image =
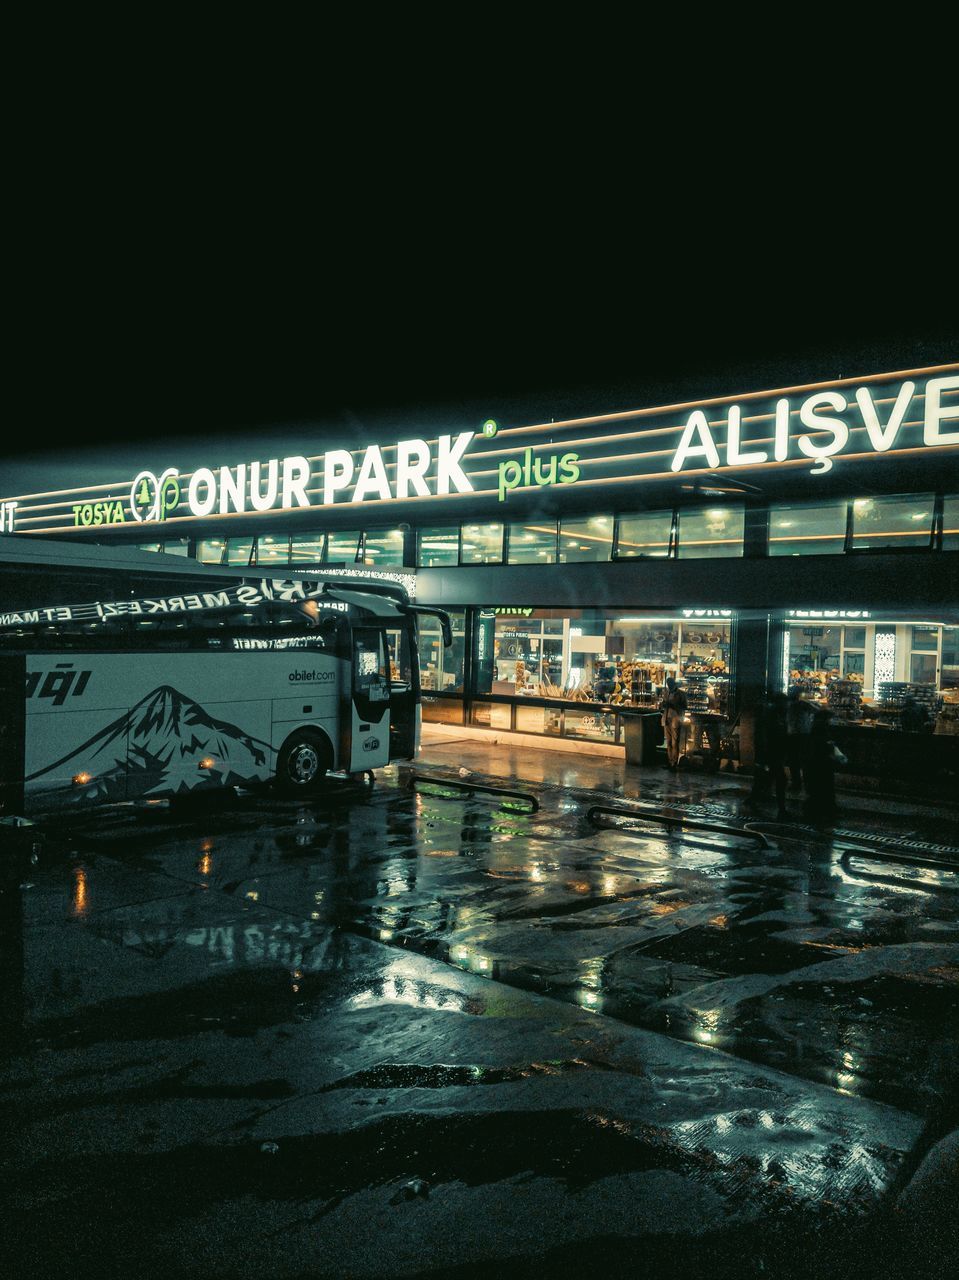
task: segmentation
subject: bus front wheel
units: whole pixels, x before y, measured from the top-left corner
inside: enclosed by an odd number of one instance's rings
[[[291,736],[281,750],[276,771],[279,788],[287,794],[301,795],[312,790],[330,767],[330,755],[328,746],[322,736],[314,732],[304,730]]]

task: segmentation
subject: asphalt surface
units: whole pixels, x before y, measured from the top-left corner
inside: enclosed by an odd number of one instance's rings
[[[959,838],[954,810],[847,795],[833,831],[776,823],[737,777],[671,774],[571,756],[433,739],[416,769],[387,769],[373,787],[333,780],[308,804],[252,794],[185,809],[111,810],[7,837],[3,852],[4,1047],[0,1091],[8,1110],[2,1188],[14,1274],[171,1276],[634,1275],[654,1266],[657,1275],[949,1275],[955,1243],[955,1110],[959,1087],[959,879],[947,861]],[[630,817],[587,813],[597,803],[630,808]],[[666,826],[662,817],[728,828]],[[464,788],[510,787],[513,797]]]

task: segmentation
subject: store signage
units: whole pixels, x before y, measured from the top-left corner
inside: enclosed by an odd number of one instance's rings
[[[362,508],[365,519],[378,516],[378,508],[423,502],[450,505],[460,496],[496,504],[555,491],[594,486],[597,502],[618,502],[639,493],[647,506],[648,481],[674,488],[677,478],[696,479],[698,493],[721,492],[714,475],[730,469],[747,472],[776,467],[803,468],[822,475],[838,462],[959,451],[959,363],[931,368],[773,391],[528,426],[504,427],[490,419],[473,430],[351,449],[330,449],[314,456],[288,455],[186,471],[169,466],[108,485],[11,496],[0,502],[0,533],[60,533],[162,524],[182,528],[185,521],[213,522],[241,516],[247,523],[258,515]]]
[[[495,607],[486,611],[497,616],[520,616],[527,618],[531,616],[534,611],[533,607]]]
[[[732,610],[726,609],[691,609],[685,608],[681,610],[683,618],[730,618],[732,614]]]
[[[560,457],[554,454],[546,460],[533,457],[533,450],[527,447],[523,453],[523,463],[513,459],[500,462],[498,472],[499,478],[498,493],[500,502],[505,501],[507,493],[517,487],[522,482],[528,488],[532,483],[539,487],[555,484],[573,483],[579,479],[578,454],[569,452]]]
[[[799,402],[798,410],[799,425],[807,430],[795,435],[792,424],[797,411],[793,401],[783,396],[775,402],[773,438],[746,442],[742,437],[743,411],[739,404],[730,404],[726,414],[723,458],[704,410],[695,410],[686,421],[680,442],[670,465],[673,472],[681,471],[688,461],[703,462],[713,471],[729,467],[756,467],[770,462],[783,463],[798,452],[813,461],[811,474],[824,474],[833,467],[833,456],[842,453],[850,444],[852,426],[864,426],[869,452],[886,453],[896,444],[917,390],[915,381],[904,381],[898,387],[884,422],[872,388],[864,385],[853,389],[819,391]],[[949,428],[944,424],[959,422],[959,402],[942,403],[943,393],[959,390],[959,376],[930,379],[925,385],[922,440],[926,447],[959,444],[959,424]],[[892,388],[883,388],[885,400]],[[761,443],[773,448],[754,448]]]
[[[787,615],[791,618],[806,619],[868,619],[871,615],[869,610],[789,610]]]

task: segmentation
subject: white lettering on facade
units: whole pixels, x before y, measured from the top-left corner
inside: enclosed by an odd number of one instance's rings
[[[690,415],[671,466],[672,471],[679,472],[688,458],[703,456],[711,469],[717,469],[721,465],[717,448],[713,439],[705,413],[699,409]],[[698,438],[699,444],[693,443]]]
[[[884,452],[890,449],[894,443],[915,390],[915,383],[906,381],[900,389],[885,428],[881,426],[870,389],[866,387],[857,388],[856,397],[872,448],[878,452]]]
[[[431,496],[425,477],[430,465],[431,457],[429,445],[424,441],[419,439],[400,442],[397,447],[396,495],[399,500],[410,496],[410,485],[418,496],[425,497]]]
[[[867,440],[849,450],[857,456],[868,449],[881,455],[901,444],[904,429],[921,425],[907,419],[919,385],[910,379],[897,386],[859,386],[849,397],[836,390],[819,391],[806,397],[795,409],[785,396],[776,401],[773,415],[772,457],[763,449],[749,448],[742,440],[742,412],[738,404],[728,406],[724,461],[719,448],[704,410],[695,410],[687,419],[670,467],[673,472],[680,471],[691,460],[698,461],[700,468],[715,470],[723,466],[757,467],[769,461],[782,464],[788,460],[791,446],[813,462],[812,474],[824,474],[832,468],[835,456],[848,449],[856,431],[864,432]],[[959,399],[942,400],[946,393],[959,391],[959,375],[930,379],[924,386],[923,446],[934,448],[959,444]],[[795,414],[805,431],[793,440],[790,435],[790,422]],[[887,417],[882,421],[881,405],[892,401]],[[848,416],[858,409],[858,422]]]
[[[830,432],[833,438],[829,443],[823,443],[808,435],[800,436],[798,443],[801,452],[815,460],[816,464],[811,470],[811,474],[823,474],[832,468],[831,455],[842,449],[848,441],[848,425],[840,418],[821,415],[816,411],[821,407],[828,407],[838,412],[847,408],[846,398],[838,392],[822,392],[808,398],[801,405],[799,413],[801,423],[815,433]]]
[[[458,435],[454,446],[451,436],[441,436],[438,441],[437,482],[437,494],[447,494],[451,493],[450,484],[454,486],[457,492],[466,493],[473,491],[473,486],[459,465],[465,451],[473,438],[474,432],[463,432]]]
[[[292,507],[294,497],[297,506],[308,507],[310,503],[306,490],[306,486],[311,476],[311,467],[307,458],[299,455],[283,459],[282,506],[286,508]]]
[[[323,505],[330,505],[336,501],[336,493],[348,487],[352,480],[355,468],[352,456],[348,450],[333,450],[326,453],[324,463],[324,474]]]
[[[369,496],[374,495],[382,500],[388,500],[392,497],[380,448],[374,445],[367,449],[353,494],[350,500],[353,504],[362,502]]]
[[[216,505],[216,479],[213,472],[207,468],[200,468],[191,477],[188,488],[188,503],[193,514],[201,517],[211,515]],[[206,488],[205,496],[201,497],[201,486]]]
[[[959,390],[959,375],[930,380],[926,385],[926,395],[923,439],[927,446],[959,443],[959,428],[943,433],[940,425],[944,419],[959,419],[959,403],[954,402],[949,406],[943,408],[941,404],[942,391]]]
[[[279,482],[279,463],[277,459],[270,459],[267,463],[267,481],[265,495],[262,491],[261,469],[263,465],[258,461],[251,463],[250,486],[250,501],[253,508],[257,511],[263,512],[268,510],[274,506],[276,502]]]

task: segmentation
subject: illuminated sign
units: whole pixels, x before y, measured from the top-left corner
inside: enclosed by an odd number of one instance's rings
[[[148,471],[141,471],[135,478],[131,487],[129,505],[133,519],[141,522],[162,521],[179,506],[181,492],[176,470],[171,467],[157,476]]]
[[[688,460],[704,460],[712,470],[737,466],[757,467],[771,461],[784,463],[795,450],[813,462],[812,474],[823,474],[833,467],[833,456],[842,453],[850,444],[852,426],[864,428],[870,450],[877,453],[889,452],[897,442],[917,391],[917,383],[910,380],[901,382],[883,423],[873,390],[865,385],[857,387],[852,397],[837,390],[820,391],[803,399],[797,410],[790,399],[782,396],[775,404],[772,439],[743,440],[743,410],[737,403],[729,405],[723,426],[725,459],[721,458],[712,427],[702,409],[690,414],[671,464],[673,473],[682,470]],[[942,404],[943,393],[959,391],[959,376],[930,379],[925,385],[922,439],[927,448],[959,444],[959,427],[949,430],[942,424],[959,419],[959,403]],[[807,430],[801,434],[793,434],[792,421],[798,412],[799,425]]]
[[[546,461],[533,457],[533,449],[525,448],[522,463],[514,459],[500,462],[498,470],[498,493],[500,502],[505,501],[507,492],[516,488],[522,479],[525,486],[530,487],[532,483],[539,487],[557,483],[562,484],[572,483],[579,479],[578,454],[570,452],[560,457],[554,454]]]
[[[788,610],[788,616],[792,618],[825,620],[838,618],[847,619],[868,619],[871,615],[868,610]]]
[[[838,464],[952,454],[959,452],[959,363],[555,422],[505,428],[491,419],[475,430],[318,453],[267,458],[185,472],[169,465],[99,486],[13,496],[0,501],[0,531],[22,533],[59,533],[158,524],[180,531],[196,523],[240,520],[241,527],[262,514],[285,512],[293,519],[330,508],[362,510],[364,520],[414,504],[454,516],[457,501],[500,503],[555,490],[555,501],[575,484],[577,492],[598,486],[603,502],[640,496],[650,483],[674,491],[678,481],[694,481],[698,492],[723,492],[716,480],[719,475],[797,468],[823,474]]]

